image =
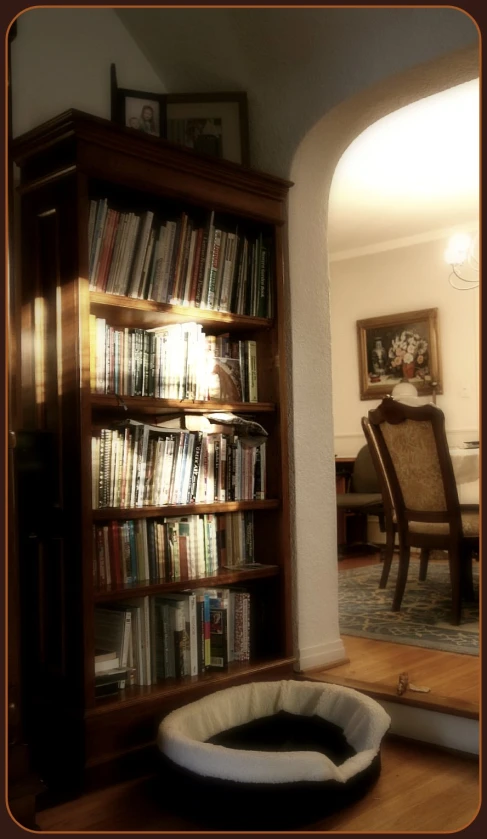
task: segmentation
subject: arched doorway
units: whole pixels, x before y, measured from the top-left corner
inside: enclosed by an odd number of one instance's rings
[[[336,518],[329,297],[329,272],[326,236],[329,192],[336,164],[351,141],[370,125],[387,114],[414,101],[476,77],[479,73],[477,46],[458,51],[394,77],[344,102],[321,119],[304,138],[294,157],[290,178],[296,183],[290,193],[289,214],[290,239],[289,246],[290,277],[289,300],[291,314],[290,331],[292,342],[290,349],[293,383],[293,498],[295,506],[294,552],[295,558],[296,642],[299,668],[304,670],[340,660],[345,655],[338,628]]]

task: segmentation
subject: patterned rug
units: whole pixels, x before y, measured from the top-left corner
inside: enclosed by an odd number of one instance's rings
[[[400,612],[392,612],[391,608],[397,573],[398,562],[396,557],[393,562],[386,589],[378,589],[383,564],[339,571],[338,583],[339,593],[339,622],[341,634],[370,638],[421,647],[471,655],[479,655],[479,612],[478,603],[463,603],[461,624],[457,627],[450,624],[451,604],[451,593],[448,564],[442,560],[430,559],[426,582],[418,581],[419,561],[411,559],[408,577]],[[473,561],[474,590],[478,593],[478,562]]]

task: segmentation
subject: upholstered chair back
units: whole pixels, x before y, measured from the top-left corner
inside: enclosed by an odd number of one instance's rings
[[[443,511],[447,509],[444,487],[436,443],[431,420],[421,421],[406,419],[402,422],[394,425],[385,421],[380,424],[382,435],[393,464],[406,508],[421,511]]]
[[[387,397],[377,409],[370,411],[368,418],[389,484],[393,507],[398,518],[404,517],[409,522],[420,521],[447,522],[451,524],[455,521],[460,531],[460,512],[457,489],[447,442],[443,412],[435,405],[413,407],[399,403]]]

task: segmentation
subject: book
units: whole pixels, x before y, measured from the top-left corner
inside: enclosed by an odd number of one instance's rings
[[[114,650],[105,650],[97,648],[95,650],[95,663],[98,663],[115,660],[118,656]]]
[[[150,612],[149,595],[133,598],[126,601],[120,601],[117,605],[122,607],[126,612],[130,612],[134,629],[134,657],[136,661],[138,682],[137,683],[143,685],[150,685],[152,677],[151,672],[151,642],[150,619]]]
[[[119,658],[115,657],[106,661],[97,661],[95,656],[95,674],[104,672],[119,668]]]
[[[105,685],[112,683],[119,683],[120,681],[124,681],[127,675],[127,667],[117,667],[108,670],[102,673],[95,675],[95,686]]]
[[[197,618],[197,598],[195,592],[175,592],[162,594],[157,600],[167,602],[172,606],[181,610],[184,622],[182,644],[183,666],[181,675],[194,676],[198,675],[198,641]]]
[[[248,402],[257,402],[258,400],[257,365],[257,346],[255,340],[247,340],[247,347],[248,371]]]
[[[227,609],[222,607],[215,607],[210,605],[210,646],[211,652],[210,669],[226,669],[228,666],[228,643],[227,620]]]
[[[200,267],[200,274],[198,278],[195,305],[203,308],[207,308],[209,277],[213,254],[213,249],[215,233],[214,218],[214,211],[211,211],[210,217],[204,235],[204,248],[202,252],[202,257]]]
[[[115,650],[119,661],[120,666],[126,668],[128,658],[129,640],[131,629],[131,614],[129,610],[114,608],[109,608],[95,607],[95,640],[96,648]],[[123,679],[118,687],[122,688],[126,686]]]

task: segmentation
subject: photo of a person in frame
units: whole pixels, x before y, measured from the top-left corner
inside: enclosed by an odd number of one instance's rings
[[[152,106],[144,105],[142,108],[139,122],[139,126],[140,130],[153,135],[158,135],[155,122],[154,115],[154,111]]]
[[[127,96],[125,100],[125,126],[142,131],[153,136],[160,136],[159,122],[160,120],[159,107],[159,103]]]

